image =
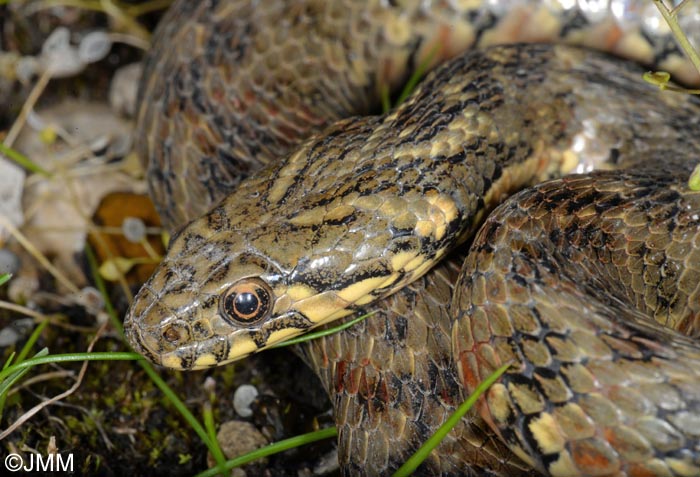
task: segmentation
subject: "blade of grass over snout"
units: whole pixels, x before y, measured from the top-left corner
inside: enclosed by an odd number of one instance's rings
[[[196,433],[209,450],[217,463],[217,467],[212,475],[223,473],[223,466],[227,461],[216,439],[211,439],[205,428],[190,411],[184,403],[160,376],[150,363],[143,359],[139,359],[138,363],[153,382],[167,398],[184,419]],[[88,245],[85,250],[96,285],[104,300],[105,307],[115,328],[119,331],[123,339],[123,327],[109,298],[105,284],[99,273],[99,266],[93,251]]]
[[[476,387],[475,391],[467,398],[438,430],[393,474],[393,477],[406,477],[412,474],[434,449],[473,406],[481,395],[500,378],[503,373],[511,366],[510,362],[503,365],[499,368]]]
[[[281,452],[290,449],[313,443],[320,440],[331,438],[337,436],[337,431],[336,427],[329,427],[323,429],[279,441],[228,461],[224,465],[225,470],[230,470],[255,460]],[[212,477],[221,471],[217,468],[213,468],[195,475],[195,477]]]
[[[312,340],[339,332],[348,328],[366,319],[376,313],[376,311],[372,311],[349,321],[328,329],[310,333],[278,343],[269,347],[270,349],[275,348],[279,348],[297,344]]]
[[[8,273],[5,273],[0,275],[0,286],[4,285],[6,283],[12,278],[12,274]]]
[[[51,177],[51,174],[40,166],[32,161],[26,156],[0,142],[0,154],[2,154],[15,163],[27,170],[47,177]]]

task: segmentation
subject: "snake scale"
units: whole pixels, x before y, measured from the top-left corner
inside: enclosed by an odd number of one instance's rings
[[[681,95],[663,94],[640,82],[637,66],[584,49],[539,44],[487,47],[504,41],[562,41],[615,52],[687,75],[687,69],[670,40],[572,5],[530,2],[500,7],[496,2],[177,1],[161,23],[142,79],[139,116],[140,154],[147,164],[151,193],[166,224],[175,231],[167,256],[136,297],[124,323],[132,347],[157,364],[176,369],[197,369],[231,362],[277,342],[363,310],[377,310],[376,314],[349,330],[308,344],[300,351],[321,378],[331,397],[339,432],[339,459],[344,475],[381,475],[396,469],[491,371],[507,361],[514,364],[418,470],[424,475],[700,476],[700,350],[695,342],[700,314],[700,193],[688,190],[687,179],[700,150],[700,101]],[[407,100],[385,115],[370,115],[383,88],[395,90],[418,63],[450,59],[427,76]]]

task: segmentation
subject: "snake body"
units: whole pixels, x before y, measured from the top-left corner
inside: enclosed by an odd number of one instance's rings
[[[489,372],[510,359],[516,364],[481,402],[479,414],[466,417],[422,469],[428,475],[518,475],[539,472],[552,475],[699,475],[700,352],[693,342],[662,324],[696,337],[700,303],[700,195],[687,189],[687,176],[700,148],[700,111],[697,100],[658,94],[639,84],[637,69],[582,50],[544,45],[496,47],[455,58],[433,72],[404,103],[386,115],[332,121],[342,114],[371,109],[366,98],[377,94],[377,71],[389,71],[389,86],[431,50],[436,38],[461,40],[438,55],[448,57],[467,44],[497,42],[490,35],[509,23],[477,6],[460,12],[451,4],[401,6],[382,2],[339,10],[334,2],[269,3],[262,11],[240,3],[179,2],[169,15],[145,70],[139,119],[146,132],[141,148],[148,161],[153,196],[171,227],[198,216],[173,237],[167,257],[136,297],[124,326],[133,347],[155,362],[171,368],[192,369],[223,364],[362,309],[380,309],[365,325],[309,345],[303,352],[331,392],[340,432],[340,460],[347,475],[386,473],[397,466]],[[599,172],[547,182],[499,207],[476,236],[457,283],[455,262],[433,266],[470,239],[485,215],[507,196],[531,183],[609,162],[627,172]],[[550,12],[560,22],[552,35],[583,43],[602,41],[579,33],[603,27]],[[649,47],[652,58],[678,67],[673,53]],[[235,175],[275,157],[279,159],[239,182]],[[310,41],[280,41],[299,29],[315,32]],[[326,127],[288,154],[295,137]],[[635,43],[631,32],[609,45],[619,50]],[[401,21],[416,22],[416,37],[404,34]],[[174,37],[191,47],[184,51],[171,48]],[[320,86],[308,83],[310,72],[321,73]],[[305,74],[292,73],[285,61],[296,62]],[[252,75],[238,78],[229,62]],[[310,92],[297,110],[286,106]],[[351,55],[340,48],[350,43],[360,47]],[[254,159],[226,168],[238,156]]]

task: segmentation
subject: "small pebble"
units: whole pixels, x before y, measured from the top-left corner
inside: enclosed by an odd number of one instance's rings
[[[102,31],[94,31],[84,36],[78,47],[78,56],[80,60],[87,64],[99,61],[105,58],[111,49],[112,45],[112,41],[108,34]]]
[[[223,423],[217,433],[217,439],[226,458],[231,459],[245,454],[260,448],[268,444],[267,440],[263,435],[253,424],[246,421],[233,420]],[[260,465],[266,465],[268,458],[263,458],[254,462]],[[212,467],[215,463],[212,457],[208,456],[208,463]],[[245,475],[240,468],[236,468],[240,472],[233,475]]]
[[[63,78],[73,76],[83,71],[86,65],[79,57],[77,49],[70,45],[70,33],[66,27],[58,27],[51,33],[42,46],[42,51],[40,61],[44,69],[49,72],[52,78]]]
[[[20,261],[16,254],[11,251],[7,249],[2,248],[0,251],[0,274],[5,274],[7,273],[15,275],[19,270],[20,266]]]
[[[100,292],[95,287],[83,287],[75,297],[75,301],[93,314],[97,314],[104,306],[104,301]]]
[[[21,339],[28,335],[31,330],[34,326],[34,320],[31,318],[18,318],[20,319],[15,319],[0,331],[0,347],[7,347],[16,344]]]
[[[234,397],[233,401],[234,409],[239,416],[246,418],[252,416],[253,412],[250,406],[255,400],[259,394],[257,389],[253,386],[248,384],[245,384],[238,387],[234,393]]]
[[[141,63],[132,63],[121,68],[116,71],[110,84],[109,97],[109,101],[112,108],[120,114],[129,117],[135,116],[139,80],[141,76],[142,68]]]
[[[122,230],[125,238],[129,241],[133,243],[138,243],[146,238],[146,226],[143,221],[139,218],[131,217],[125,217],[122,223]]]

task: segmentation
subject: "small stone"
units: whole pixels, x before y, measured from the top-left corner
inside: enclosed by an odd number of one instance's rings
[[[253,412],[250,406],[255,400],[259,394],[257,389],[253,386],[248,384],[245,384],[238,387],[235,392],[233,401],[234,409],[239,416],[246,418],[252,416]]]
[[[141,76],[142,68],[141,63],[132,63],[121,68],[115,73],[110,86],[109,97],[109,101],[112,108],[120,114],[129,117],[135,116],[139,80]]]
[[[91,63],[96,62],[105,58],[111,49],[112,43],[111,39],[108,34],[102,31],[95,31],[86,35],[83,38],[78,47],[78,56],[81,61],[85,63]]]
[[[18,272],[20,265],[20,261],[16,254],[9,250],[4,248],[0,249],[0,274],[10,274],[14,275]]]
[[[253,424],[246,421],[232,420],[222,424],[217,434],[217,439],[227,459],[232,459],[246,454],[262,447],[268,444],[267,440],[263,435]],[[264,466],[267,462],[267,459],[263,458],[254,462]],[[213,459],[210,455],[207,460],[210,466],[216,465]]]
[[[146,239],[146,226],[143,221],[139,218],[131,217],[125,217],[122,223],[122,231],[124,235],[127,240],[133,243],[138,243]]]

